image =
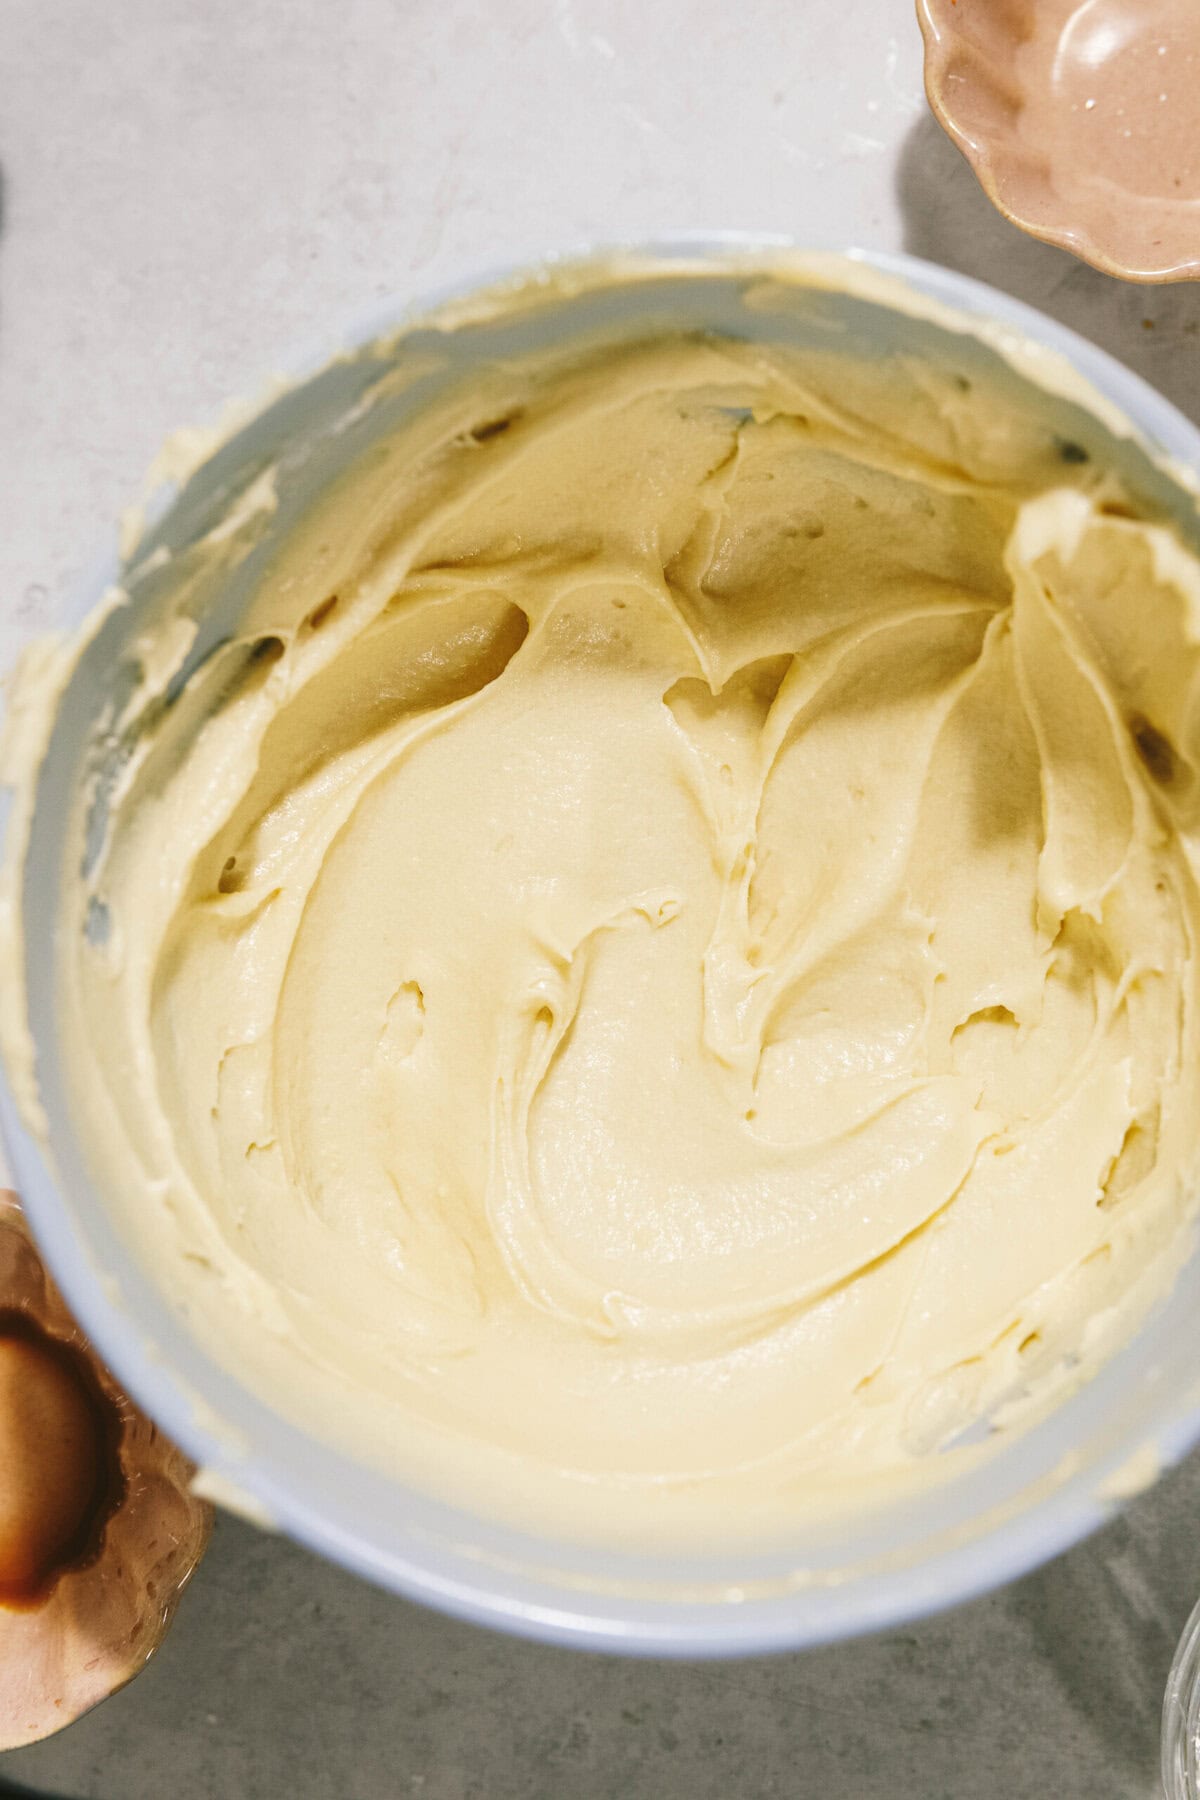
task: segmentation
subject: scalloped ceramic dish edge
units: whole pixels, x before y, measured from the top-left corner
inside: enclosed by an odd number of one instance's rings
[[[935,118],[963,154],[997,211],[1031,236],[1069,251],[1103,272],[1144,284],[1200,279],[1200,201],[1151,196],[1132,188],[1124,190],[1087,168],[1087,151],[1057,157],[1018,127],[1021,113],[1028,109],[1029,97],[1018,84],[1013,52],[1027,39],[1021,22],[1033,17],[1029,0],[982,0],[974,9],[968,0],[915,0],[925,47],[924,74],[926,95]],[[1155,147],[1124,128],[1132,169],[1144,168]],[[1067,176],[1077,188],[1074,196],[1062,192],[1056,182]],[[1135,9],[1138,0],[1125,0],[1131,19],[1149,20]],[[1200,13],[1196,11],[1196,58],[1200,61]],[[1200,138],[1200,101],[1194,101],[1196,134]],[[1183,93],[1200,92],[1185,79]]]

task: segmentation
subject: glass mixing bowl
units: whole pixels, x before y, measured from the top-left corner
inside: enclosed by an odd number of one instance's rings
[[[1200,1607],[1199,1603],[1190,1616],[1177,1648],[1168,1679],[1163,1709],[1161,1743],[1163,1789],[1167,1800],[1196,1800],[1200,1793]]]

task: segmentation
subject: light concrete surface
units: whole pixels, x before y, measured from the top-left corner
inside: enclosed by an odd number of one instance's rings
[[[1107,346],[1200,419],[1200,290],[1126,287],[1018,234],[995,214],[925,112],[911,0],[336,0],[0,0],[0,172],[0,660],[56,618],[168,430],[211,418],[226,395],[254,389],[285,352],[392,293],[412,293],[557,244],[723,226],[791,232],[813,243],[905,247],[1014,291]],[[1200,1463],[1193,1461],[1094,1541],[1004,1593],[898,1634],[794,1658],[697,1667],[609,1662],[504,1640],[415,1610],[277,1540],[225,1519],[160,1657],[133,1686],[56,1740],[2,1759],[0,1781],[96,1800],[418,1797],[422,1800],[706,1800],[775,1795],[807,1800],[1150,1800],[1156,1792],[1157,1711],[1173,1644],[1200,1586]]]

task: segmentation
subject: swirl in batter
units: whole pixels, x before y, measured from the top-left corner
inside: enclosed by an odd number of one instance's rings
[[[728,1532],[886,1491],[961,1430],[1020,1392],[1045,1401],[1161,1284],[1190,1201],[1198,1139],[1194,746],[1198,567],[1166,531],[1128,515],[1105,472],[952,374],[896,357],[873,365],[717,340],[668,338],[496,372],[482,419],[477,394],[404,431],[349,473],[275,556],[240,637],[203,665],[179,705],[147,711],[178,671],[187,633],[146,639],[139,739],[86,893],[105,921],[79,952],[73,1002],[92,1051],[78,1080],[92,1138],[133,1191],[149,1253],[203,1338],[307,1423],[427,1485],[576,1529]]]

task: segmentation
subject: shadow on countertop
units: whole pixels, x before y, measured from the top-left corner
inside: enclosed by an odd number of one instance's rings
[[[896,194],[904,225],[904,247],[908,252],[985,282],[1041,310],[1100,345],[1163,392],[1198,424],[1200,420],[1200,283],[1181,283],[1153,286],[1123,281],[1094,269],[1064,250],[1037,241],[1005,219],[988,199],[967,162],[929,113],[916,121],[902,147],[896,173]]]
[[[67,1800],[66,1796],[51,1795],[39,1790],[13,1784],[0,1779],[0,1800]]]

